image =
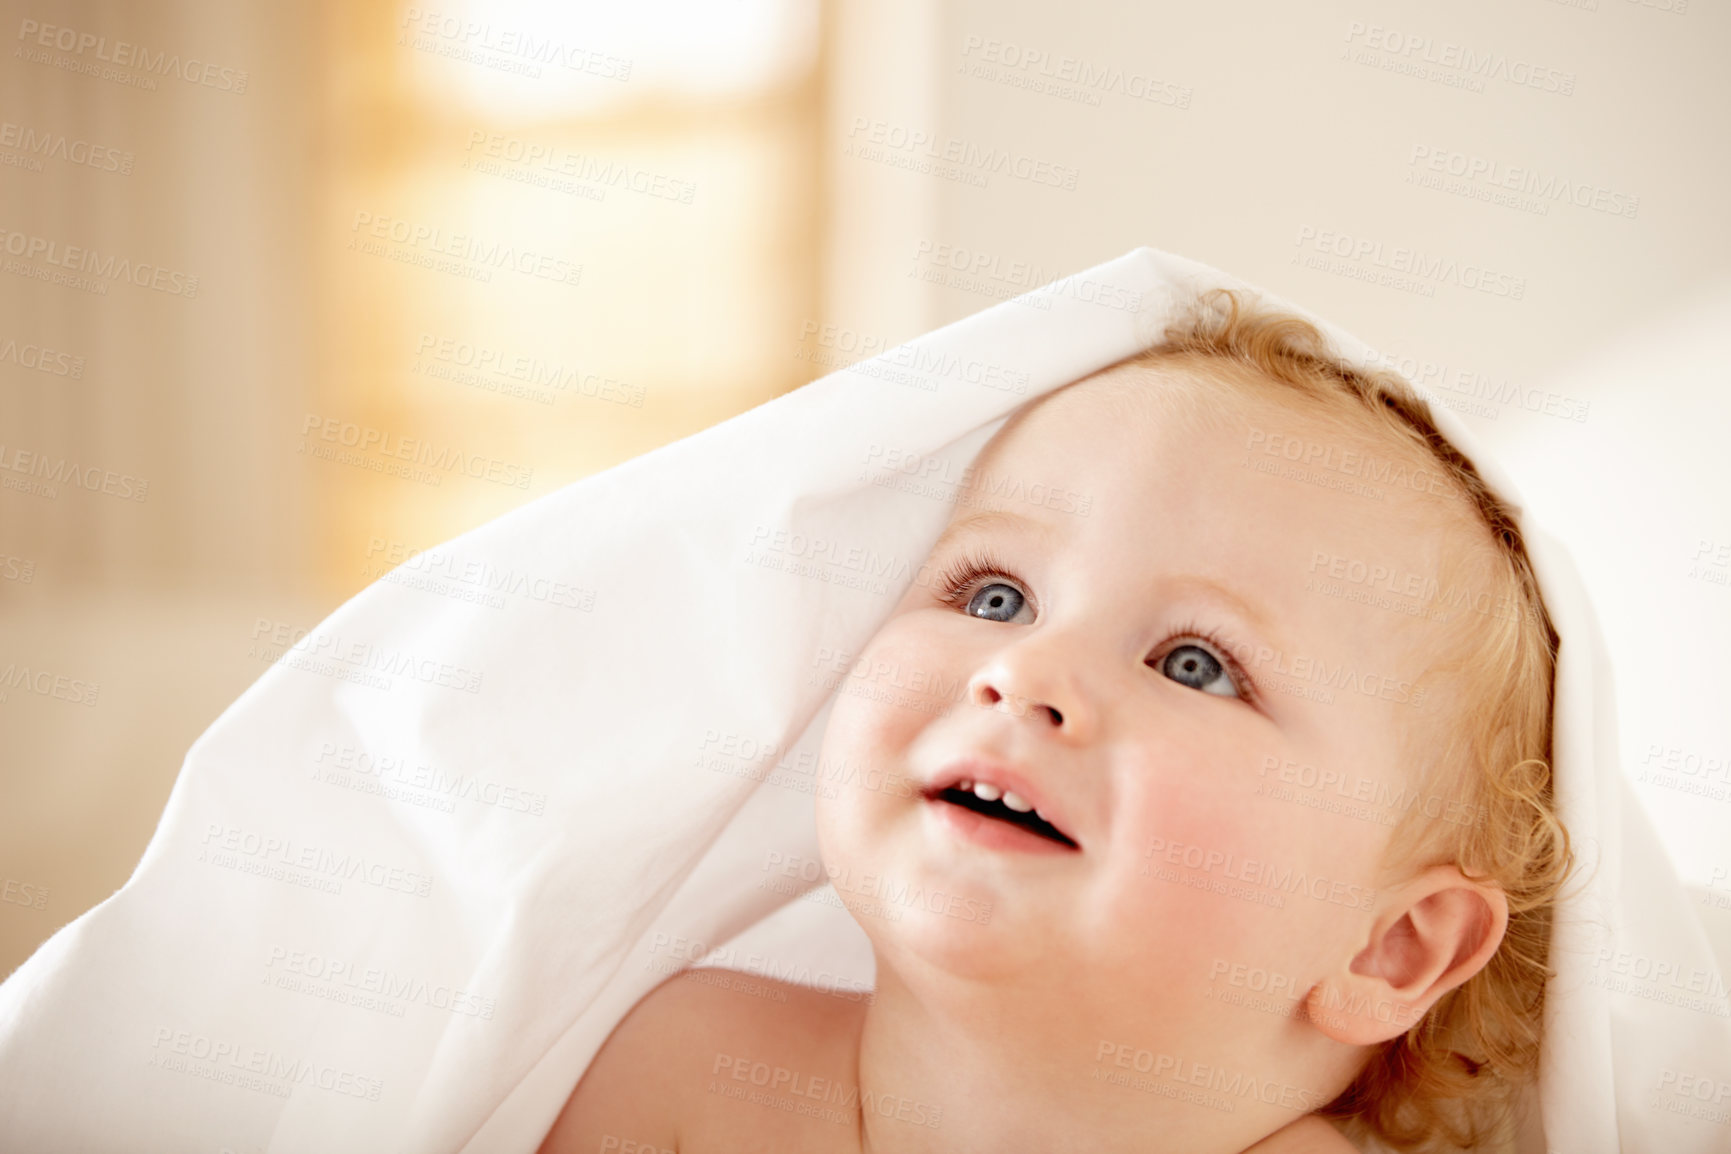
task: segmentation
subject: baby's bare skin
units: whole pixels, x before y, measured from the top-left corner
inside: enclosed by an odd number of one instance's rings
[[[717,971],[686,971],[661,984],[634,1007],[599,1051],[541,1147],[539,1154],[816,1154],[865,1154],[874,1148],[862,1126],[857,1058],[866,1002],[754,976],[748,993],[717,983]],[[1328,1122],[1309,1114],[1246,1149],[1242,1154],[1353,1154],[1355,1149]],[[943,1127],[942,1115],[899,1100],[883,1104],[871,1130],[913,1125]],[[766,1075],[785,1070],[769,1102],[751,1097],[767,1091],[752,1080]],[[787,1108],[789,1103],[805,1105],[812,1112],[803,1116]],[[957,1135],[954,1149],[968,1150],[967,1140]],[[785,1001],[762,994],[765,989],[786,996]]]

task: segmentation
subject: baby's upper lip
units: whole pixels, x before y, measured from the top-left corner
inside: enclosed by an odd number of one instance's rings
[[[1027,771],[1004,760],[977,753],[969,753],[945,761],[931,777],[922,792],[927,799],[932,799],[964,780],[989,783],[1006,792],[1014,792],[1030,803],[1041,818],[1080,847],[1080,842],[1058,802]]]

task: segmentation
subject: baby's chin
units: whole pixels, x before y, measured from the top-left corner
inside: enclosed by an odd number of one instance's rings
[[[1092,1049],[1102,1038],[1193,1039],[1190,1050],[1208,1053],[1200,1040],[1226,1037],[1246,1024],[1223,1005],[1198,996],[1191,986],[1175,979],[1176,961],[1109,949],[1094,953],[1048,916],[1018,917],[1000,905],[983,920],[912,908],[893,918],[844,894],[844,901],[872,943],[880,992],[893,982],[939,1016],[996,1035],[1007,1030],[1046,1056],[1068,1055],[1069,1061],[1091,1061]]]
[[[1072,938],[1050,892],[1032,892],[1016,885],[1014,876],[978,867],[958,869],[928,842],[931,836],[924,813],[898,814],[894,821],[870,820],[834,799],[820,803],[819,840],[831,886],[872,944],[880,965],[980,982],[1038,985],[1073,976],[1075,959],[1067,956]]]

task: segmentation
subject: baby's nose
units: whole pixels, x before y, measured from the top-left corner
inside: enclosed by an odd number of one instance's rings
[[[1062,726],[1064,722],[1063,714],[1057,707],[1041,702],[1012,700],[988,680],[980,679],[974,694],[975,703],[988,708],[995,708],[1001,703],[1008,702],[1009,711],[1018,716],[1032,713],[1046,715],[1055,726]]]
[[[981,708],[1002,709],[1018,717],[1030,717],[1059,733],[1074,739],[1086,739],[1092,732],[1095,712],[1088,687],[1077,670],[1081,655],[1074,645],[1052,637],[1041,638],[1031,636],[995,652],[968,680],[968,701]]]

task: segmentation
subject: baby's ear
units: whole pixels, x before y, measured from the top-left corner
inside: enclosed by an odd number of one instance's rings
[[[1492,883],[1469,879],[1454,865],[1433,866],[1399,886],[1382,891],[1368,943],[1357,954],[1313,987],[1306,1002],[1307,1018],[1326,1036],[1350,1045],[1375,1045],[1411,1029],[1444,994],[1466,982],[1489,962],[1505,935],[1509,908],[1503,891]]]

